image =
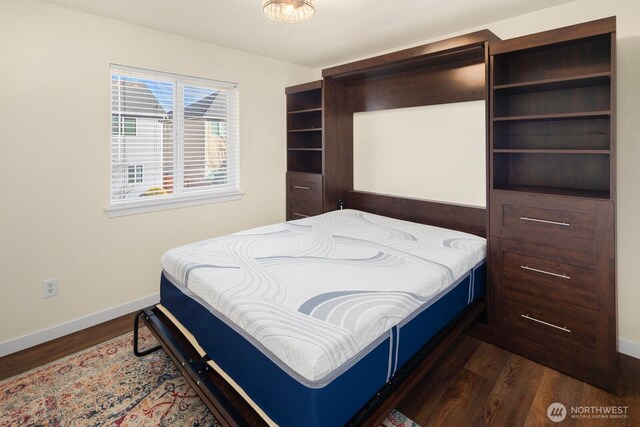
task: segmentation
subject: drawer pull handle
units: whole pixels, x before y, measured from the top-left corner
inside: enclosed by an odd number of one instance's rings
[[[570,331],[566,326],[562,327],[543,321],[530,316],[528,314],[524,315],[524,314],[520,317],[539,323],[543,324],[547,326],[555,328],[565,332],[571,333],[571,329]]]
[[[305,190],[310,190],[310,187],[294,185],[293,187],[294,189]]]
[[[536,272],[539,273],[553,276],[569,280],[571,279],[571,277],[566,275],[567,274],[559,274],[542,270],[521,265],[520,268],[523,269]]]
[[[304,218],[308,218],[309,216],[310,215],[299,214],[301,213],[294,212],[293,215],[299,217]]]
[[[538,219],[526,217],[520,217],[520,220],[534,222],[549,224],[554,225],[565,226],[569,227],[571,223],[553,221],[547,220]]]

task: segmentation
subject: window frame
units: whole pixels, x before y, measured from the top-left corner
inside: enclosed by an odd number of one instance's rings
[[[159,197],[135,197],[114,201],[114,179],[113,175],[114,159],[111,153],[114,147],[114,135],[110,132],[109,147],[109,204],[105,211],[108,217],[114,217],[191,206],[239,200],[243,195],[240,189],[240,139],[239,135],[240,121],[240,95],[239,84],[172,73],[163,72],[114,64],[110,64],[109,71],[110,104],[111,128],[113,132],[113,77],[118,75],[137,74],[141,77],[156,81],[173,81],[173,114],[174,118],[173,135],[173,186],[179,186],[180,190],[172,194]],[[227,112],[226,134],[228,147],[227,156],[228,163],[233,165],[227,171],[227,180],[232,182],[221,189],[212,186],[210,189],[181,187],[184,170],[183,156],[181,152],[184,147],[185,135],[179,133],[184,131],[184,88],[199,84],[208,87],[217,87],[227,92],[226,114]],[[135,136],[135,134],[125,135],[124,116],[119,116],[118,125],[119,137]]]

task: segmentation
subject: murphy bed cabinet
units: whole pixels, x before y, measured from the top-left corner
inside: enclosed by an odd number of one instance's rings
[[[617,349],[615,275],[615,17],[490,44],[489,245],[489,324],[492,340],[503,347],[607,390],[615,391],[617,383]]]
[[[323,150],[324,146],[323,129],[323,99],[322,80],[309,83],[285,88],[287,119],[287,149],[286,204],[287,220],[298,219],[323,213]]]

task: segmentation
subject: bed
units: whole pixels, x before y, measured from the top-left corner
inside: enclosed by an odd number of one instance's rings
[[[226,425],[334,426],[370,423],[372,413],[384,411],[386,398],[434,352],[435,345],[452,336],[451,328],[462,328],[479,312],[478,303],[485,291],[486,239],[473,234],[391,218],[354,209],[344,209],[309,218],[254,229],[172,249],[162,257],[161,304],[144,312],[144,319],[194,385],[216,415]]]

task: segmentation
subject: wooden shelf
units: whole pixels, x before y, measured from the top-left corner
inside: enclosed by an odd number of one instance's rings
[[[292,111],[287,112],[287,114],[301,114],[317,112],[322,112],[322,108],[320,107],[316,107],[318,108],[311,108],[298,110]]]
[[[529,150],[533,149],[546,150],[611,150],[610,132],[611,128],[611,120],[609,116],[591,117],[565,118],[561,120],[543,120],[501,121],[493,123],[493,150]]]
[[[569,189],[553,187],[525,186],[526,185],[503,185],[494,188],[494,190],[541,194],[556,195],[568,197],[590,198],[602,200],[609,200],[610,196],[610,193],[606,191],[584,190]]]
[[[493,122],[521,121],[531,121],[554,120],[572,119],[581,118],[608,117],[611,113],[609,109],[605,111],[579,112],[533,115],[517,116],[513,116],[493,117]]]
[[[295,173],[300,173],[305,175],[316,176],[321,176],[323,175],[322,172],[310,172],[308,171],[298,172],[294,170],[288,172]]]
[[[545,90],[551,90],[559,88],[566,88],[585,87],[609,84],[611,76],[611,72],[599,72],[580,75],[530,81],[496,85],[493,86],[494,91],[516,93],[521,93]]]
[[[585,154],[589,155],[593,154],[600,155],[609,155],[611,150],[597,150],[575,149],[493,149],[493,153],[499,154],[504,153],[531,154]]]
[[[323,129],[321,128],[311,128],[307,129],[292,129],[288,130],[289,133],[304,132],[322,132]]]

